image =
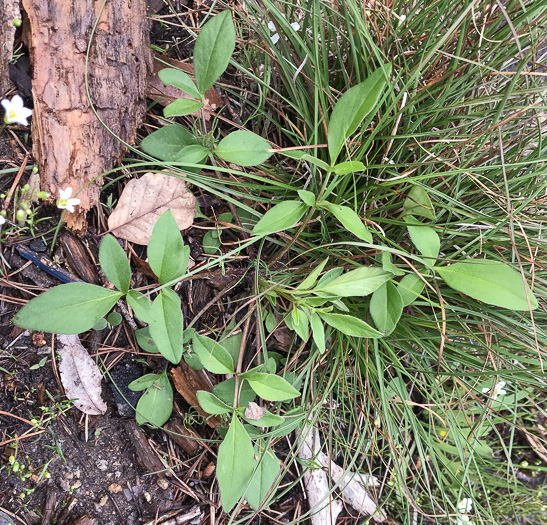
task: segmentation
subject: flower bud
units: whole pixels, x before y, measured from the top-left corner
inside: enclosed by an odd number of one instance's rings
[[[30,185],[29,184],[25,184],[21,189],[22,194],[23,193],[25,193],[30,189]]]
[[[6,217],[7,215],[7,214],[6,210],[1,210],[0,212],[0,216]]]
[[[13,25],[14,26],[18,28],[19,27],[21,27],[22,23],[22,21],[20,19],[14,18],[11,22]]]
[[[25,210],[21,209],[19,209],[16,213],[16,219],[19,221],[24,221],[27,217],[27,213]]]
[[[39,169],[38,166],[34,166],[32,169],[33,174],[34,173],[38,173]]]
[[[41,191],[37,193],[37,197],[40,199],[46,199],[50,197],[50,193]]]

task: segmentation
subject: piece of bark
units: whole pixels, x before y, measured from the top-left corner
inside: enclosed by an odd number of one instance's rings
[[[127,434],[132,444],[135,449],[136,459],[148,472],[155,473],[160,477],[171,476],[171,471],[166,469],[150,445],[144,433],[133,420],[125,420],[122,423]]]
[[[99,284],[97,270],[91,260],[89,255],[82,242],[79,238],[67,231],[61,234],[60,239],[60,243],[65,257],[71,270],[81,278],[85,282],[93,284]]]
[[[145,0],[112,0],[106,3],[77,0],[62,2],[55,0],[22,0],[30,22],[30,56],[33,69],[33,88],[34,110],[32,121],[33,156],[40,169],[43,190],[57,197],[60,189],[72,188],[81,202],[75,213],[66,213],[67,226],[77,229],[85,228],[85,212],[98,203],[102,173],[110,169],[123,155],[123,146],[118,139],[111,135],[93,112],[86,91],[86,57],[88,42],[92,39],[87,70],[89,97],[103,123],[115,134],[129,144],[133,143],[146,108],[146,85],[149,72],[152,68],[146,5]],[[92,35],[97,16],[99,21]]]
[[[43,519],[42,517],[41,525],[51,525],[57,501],[58,492],[54,484],[48,483],[46,495],[46,500],[44,508]]]
[[[9,76],[9,61],[12,60],[14,40],[16,29],[12,22],[13,19],[21,19],[19,0],[3,0],[1,9],[0,10],[0,99],[3,99],[12,85]]]
[[[197,439],[191,439],[184,436],[189,435],[195,438],[200,438],[193,430],[185,428],[181,422],[177,419],[173,419],[163,426],[165,430],[169,432],[169,436],[185,451],[188,456],[192,457],[198,454],[202,447]]]
[[[155,55],[153,63],[153,71],[150,75],[148,81],[147,95],[150,99],[158,101],[162,106],[166,106],[171,103],[180,98],[193,98],[175,86],[165,86],[161,81],[158,76],[160,70],[171,67],[189,73],[193,78],[194,72],[194,68],[193,64],[184,63],[171,58],[159,55]],[[208,121],[213,113],[220,107],[224,105],[224,101],[213,86],[205,93],[204,100],[204,118]],[[193,115],[200,116],[200,110]]]
[[[220,426],[220,421],[216,416],[212,416],[203,410],[200,405],[197,397],[196,392],[202,390],[212,392],[211,384],[207,381],[203,371],[197,371],[193,369],[182,360],[177,367],[171,370],[171,373],[174,383],[176,389],[182,396],[190,406],[195,407],[200,414],[205,417],[208,425],[213,428]]]

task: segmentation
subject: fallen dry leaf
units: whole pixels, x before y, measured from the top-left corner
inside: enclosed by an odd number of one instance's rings
[[[101,384],[102,376],[98,367],[86,350],[81,344],[78,335],[58,335],[58,352],[61,358],[59,368],[61,379],[67,398],[74,400],[74,406],[86,414],[99,415],[106,413],[107,407],[101,396]]]
[[[123,191],[118,203],[108,220],[109,231],[116,236],[141,245],[148,245],[152,232],[157,220],[166,210],[170,209],[180,229],[185,229],[192,225],[196,210],[196,200],[193,194],[187,190],[185,182],[179,178],[163,173],[147,173],[138,179],[130,180]]]
[[[257,421],[261,419],[267,411],[254,402],[249,402],[249,404],[245,411],[245,417],[250,420]]]

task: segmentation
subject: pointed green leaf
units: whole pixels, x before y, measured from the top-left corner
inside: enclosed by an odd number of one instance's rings
[[[385,272],[382,268],[370,266],[363,266],[348,272],[325,284],[318,283],[318,285],[312,292],[321,292],[340,297],[365,296],[370,294],[385,282],[389,280],[392,276],[389,272]]]
[[[139,329],[134,332],[137,342],[140,348],[147,352],[155,354],[159,353],[157,346],[151,336],[150,333],[149,327],[146,327]]]
[[[144,390],[148,388],[158,381],[161,375],[162,374],[147,374],[135,380],[130,383],[127,387],[132,391],[140,391]]]
[[[266,447],[261,454],[258,444],[255,448],[255,456],[259,458],[255,461],[255,472],[245,494],[245,498],[249,504],[254,510],[258,510],[263,500],[265,499],[280,471],[280,464],[274,452],[270,447]]]
[[[328,147],[331,165],[334,165],[341,150],[346,141],[355,131],[369,113],[374,109],[386,86],[391,70],[391,64],[386,64],[375,71],[366,80],[347,91],[337,102],[332,112],[328,127]]]
[[[349,173],[353,173],[359,171],[365,171],[366,169],[365,165],[361,162],[357,161],[350,161],[348,162],[343,162],[338,164],[334,166],[335,173],[338,175],[345,175]]]
[[[390,272],[397,276],[404,275],[404,271],[394,265],[392,261],[392,254],[386,250],[381,253],[381,258],[382,266],[383,270]]]
[[[170,124],[163,127],[144,138],[141,142],[140,146],[144,152],[161,160],[168,161],[174,161],[178,153],[183,147],[198,143],[190,131],[183,127],[177,124]]]
[[[218,450],[217,469],[217,475],[221,496],[222,507],[225,512],[230,512],[244,493],[254,470],[254,453],[252,444],[249,436],[238,418],[234,416],[231,423],[225,438]]]
[[[201,145],[195,144],[193,145],[185,146],[179,151],[175,157],[174,161],[182,163],[186,162],[190,164],[201,164],[207,157],[209,153],[209,149]]]
[[[418,275],[414,274],[407,274],[398,284],[399,288],[398,289],[403,302],[403,308],[413,303],[417,297],[421,294],[425,286],[424,282]]]
[[[309,337],[309,321],[308,317],[304,311],[300,308],[294,307],[291,312],[293,329],[303,341],[307,341]]]
[[[164,357],[174,364],[178,364],[182,356],[183,345],[182,341],[183,323],[183,317],[180,298],[174,291],[169,288],[164,288],[156,298],[152,304],[151,311],[151,317],[149,326],[150,334],[156,344],[159,351]]]
[[[312,335],[314,341],[319,351],[322,353],[325,351],[325,332],[323,324],[321,319],[318,314],[314,312],[311,317],[311,321]]]
[[[300,393],[283,378],[273,374],[266,374],[260,373],[247,380],[257,395],[266,400],[271,401],[284,401],[295,398],[300,396]]]
[[[266,235],[285,230],[294,226],[302,217],[308,208],[307,204],[297,201],[285,201],[276,205],[267,212],[254,227],[253,231],[253,235]]]
[[[61,285],[51,289],[27,303],[13,318],[14,324],[27,329],[64,334],[77,334],[91,329],[99,319],[105,316],[122,296],[122,293],[97,286],[92,284],[76,282]]]
[[[200,404],[204,411],[208,413],[208,414],[217,415],[227,414],[233,412],[233,408],[225,403],[220,399],[213,394],[209,392],[205,391],[197,391],[196,395]]]
[[[192,114],[198,111],[203,107],[203,103],[198,100],[189,99],[185,98],[180,98],[169,104],[164,108],[164,115],[166,118],[170,117],[174,117],[187,115]]]
[[[382,337],[382,333],[376,330],[363,321],[352,316],[343,314],[335,314],[318,312],[318,315],[328,324],[346,335],[350,336],[370,338],[378,338]]]
[[[457,263],[435,269],[448,286],[459,292],[486,303],[518,311],[527,311],[530,307],[535,310],[539,303],[527,284],[523,282],[522,275],[509,266],[503,263],[484,260],[478,261]]]
[[[151,323],[152,314],[151,307],[152,309],[152,304],[149,297],[142,294],[142,293],[135,290],[130,290],[126,296],[126,300],[128,304],[131,308],[137,317],[142,321],[146,323]]]
[[[220,374],[226,374],[235,373],[234,364],[230,355],[226,349],[219,343],[207,337],[199,335],[196,331],[193,337],[192,342],[194,351],[207,370],[213,373]]]
[[[150,267],[158,278],[160,284],[164,284],[168,282],[182,277],[186,271],[189,259],[189,247],[184,246],[180,231],[176,221],[173,216],[172,212],[168,209],[161,216],[155,224],[148,246],[148,260]]]
[[[195,44],[194,51],[194,67],[196,82],[199,93],[204,94],[212,87],[214,83],[225,71],[235,47],[235,30],[230,10],[224,10],[210,19],[201,29]]]
[[[185,93],[200,100],[201,97],[191,77],[186,73],[178,69],[167,68],[159,71],[158,75],[163,84],[167,86],[174,86],[181,90]]]
[[[304,190],[298,190],[298,194],[301,200],[306,204],[311,207],[315,206],[316,202],[316,197],[314,193],[310,191]]]
[[[222,139],[214,151],[214,153],[225,161],[234,163],[243,166],[255,166],[261,164],[271,157],[274,152],[268,151],[272,149],[271,145],[263,138],[247,130],[240,130],[231,133]]]
[[[413,243],[421,254],[428,259],[433,259],[429,262],[433,265],[439,254],[440,248],[440,238],[434,229],[423,224],[412,216],[407,216],[404,219],[407,224],[407,228]]]
[[[128,259],[124,251],[112,235],[108,234],[102,240],[99,251],[99,259],[101,268],[106,276],[118,290],[127,293],[129,289],[131,275],[131,271]]]
[[[370,303],[370,313],[378,330],[387,335],[394,330],[402,314],[403,306],[403,301],[399,293],[397,286],[391,282],[387,282],[377,289],[372,295]]]
[[[168,420],[171,414],[173,405],[173,391],[165,371],[157,379],[145,392],[141,397],[136,408],[136,419],[139,426],[148,423],[160,427]]]
[[[306,291],[313,287],[319,276],[328,262],[328,257],[317,266],[310,273],[295,289],[299,291]]]
[[[423,187],[415,185],[417,186],[413,186],[403,204],[403,216],[411,215],[418,216],[422,216],[434,220],[436,218],[434,209],[430,199],[426,191]]]
[[[342,224],[346,228],[356,236],[368,243],[372,243],[372,235],[366,228],[357,213],[347,206],[342,206],[325,201],[322,201],[317,205],[333,214]]]

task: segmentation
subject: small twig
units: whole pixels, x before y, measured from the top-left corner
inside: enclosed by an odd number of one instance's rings
[[[14,180],[14,181],[6,198],[4,201],[4,209],[7,210],[11,201],[14,192],[23,174],[28,161],[28,157],[26,155],[25,157]]]

